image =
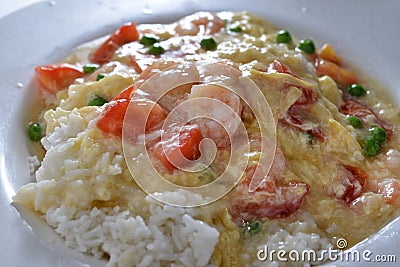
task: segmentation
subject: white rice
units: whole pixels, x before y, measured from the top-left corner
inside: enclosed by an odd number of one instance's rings
[[[41,164],[38,157],[35,155],[28,157],[28,164],[31,178],[33,178],[35,177],[35,173],[37,169],[40,165]]]
[[[87,125],[84,118],[77,112],[77,109],[75,109],[66,116],[60,116],[57,120],[57,124],[59,125],[54,127],[54,131],[41,140],[41,141],[47,152],[51,148],[62,143],[66,145],[70,143],[63,143],[70,138],[76,137],[80,133],[85,132]],[[57,113],[61,114],[64,112],[61,108],[57,107],[55,111],[45,115],[50,116]]]
[[[42,143],[47,151],[40,168],[35,173],[37,183],[29,184],[21,188],[21,192],[16,196],[15,200],[27,204],[32,203],[34,209],[45,213],[47,223],[54,228],[57,233],[64,238],[67,246],[81,252],[93,255],[97,258],[109,257],[108,266],[208,266],[219,237],[219,232],[207,224],[195,218],[196,210],[168,206],[154,200],[149,196],[139,203],[133,204],[142,206],[142,216],[123,210],[118,207],[88,209],[94,195],[98,197],[104,184],[103,197],[107,197],[106,187],[109,181],[115,181],[123,171],[122,167],[123,157],[118,153],[121,148],[112,143],[108,147],[107,140],[104,140],[106,148],[101,154],[92,155],[82,154],[81,145],[89,130],[88,125],[90,120],[83,117],[76,108],[70,112],[65,112],[58,108],[45,114],[55,127],[42,139]],[[193,196],[183,191],[179,193],[169,192],[161,194],[157,197],[166,201],[173,198],[175,203],[188,204],[196,204],[202,201],[201,196]],[[38,163],[37,157],[31,157],[29,161],[33,173]],[[89,166],[89,162],[94,159],[97,164]],[[143,199],[144,193],[137,196]]]
[[[265,231],[247,241],[248,243],[242,257],[247,262],[251,262],[245,266],[273,267],[282,266],[309,266],[315,264],[322,263],[318,262],[300,261],[291,261],[288,255],[291,251],[297,251],[300,255],[304,251],[312,251],[316,253],[316,259],[318,259],[321,255],[322,250],[328,250],[333,248],[330,239],[323,237],[310,214],[305,214],[298,220],[286,226],[282,226],[279,222],[273,222],[269,225],[264,225],[263,228],[268,227],[267,231]],[[273,250],[277,251],[282,250],[286,252],[284,257],[289,260],[285,262],[278,260],[276,253],[274,254],[272,259],[268,257],[264,260],[257,259],[257,253],[261,250],[265,250],[266,246],[269,253]],[[265,254],[261,254],[261,258],[265,256]],[[255,260],[250,260],[255,258]]]
[[[59,207],[51,207],[46,214],[46,222],[55,228],[57,233],[65,238],[66,245],[82,252],[92,254],[97,258],[102,258],[106,253],[110,257],[107,266],[208,266],[219,237],[219,232],[202,221],[194,219],[196,209],[187,209],[163,205],[147,196],[146,200],[149,204],[150,217],[147,219],[131,214],[127,211],[121,211],[119,207],[95,209],[77,212],[74,208],[68,208],[63,205]],[[182,194],[176,193],[168,193],[168,197],[182,198]]]

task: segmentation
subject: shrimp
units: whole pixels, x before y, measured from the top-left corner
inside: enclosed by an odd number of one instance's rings
[[[192,15],[186,17],[180,20],[175,27],[175,32],[180,35],[206,35],[218,33],[225,25],[222,19],[216,15],[212,13],[208,12],[199,12]]]
[[[145,97],[150,99],[156,102],[166,110],[169,112],[180,103],[187,98],[193,85],[199,83],[200,79],[198,71],[193,64],[179,64],[179,61],[173,60],[159,60],[152,64],[141,73],[138,79],[135,83],[141,91],[145,93]],[[169,78],[165,78],[164,74],[165,72]]]
[[[161,72],[162,71],[179,63],[177,62],[179,61],[167,60],[158,60],[156,61],[155,61],[151,64],[145,69],[143,70],[137,80],[137,85],[141,84],[145,81],[152,77],[154,75]]]
[[[224,148],[229,147],[230,143],[229,137],[233,135],[241,122],[240,117],[242,106],[239,96],[229,90],[217,85],[209,84],[201,84],[192,86],[190,95],[188,97],[189,100],[201,97],[215,99],[219,101],[203,101],[195,102],[196,104],[192,109],[188,111],[188,117],[191,118],[195,117],[199,109],[206,113],[208,118],[200,118],[195,120],[200,127],[203,137],[212,139],[218,148]],[[228,111],[226,106],[222,106],[220,102],[222,102],[231,108]]]
[[[394,149],[389,149],[383,157],[382,162],[384,167],[390,171],[394,173],[399,173],[400,171],[400,153],[398,150]]]
[[[388,204],[394,204],[399,202],[400,198],[400,182],[398,179],[392,178],[386,178],[384,179],[378,183],[378,189],[379,187],[378,193],[382,194],[384,199],[384,202]]]
[[[236,65],[229,61],[225,61],[208,64],[206,68],[202,64],[199,69],[194,63],[187,63],[175,60],[161,60],[155,62],[142,72],[135,84],[139,90],[145,93],[147,98],[160,104],[165,110],[170,111],[184,101],[188,100],[194,103],[178,113],[190,121],[194,118],[193,122],[199,125],[203,136],[212,139],[218,148],[225,148],[229,147],[230,143],[229,137],[233,135],[242,122],[239,115],[242,109],[242,104],[239,96],[221,86],[214,84],[203,84],[200,72],[203,71],[205,76],[218,75],[224,75],[224,77],[237,76],[241,74]],[[197,102],[196,98],[205,98]]]
[[[380,212],[385,209],[388,205],[395,206],[399,206],[400,202],[400,182],[398,179],[391,177],[380,180],[376,185],[376,189],[372,190],[372,192],[367,192],[358,197],[353,201],[351,203],[351,207],[358,211],[358,212],[363,211],[364,214],[369,214],[373,212]]]
[[[400,170],[400,152],[395,149],[389,149],[386,153],[381,155],[378,165],[374,167],[378,170],[372,174],[372,179],[368,180],[367,189],[371,192],[367,192],[367,194],[373,194],[377,198],[382,198],[383,203],[391,205],[396,205],[400,204],[400,180],[398,174]],[[353,206],[357,206],[366,201],[367,201],[367,197],[363,194],[351,203]]]

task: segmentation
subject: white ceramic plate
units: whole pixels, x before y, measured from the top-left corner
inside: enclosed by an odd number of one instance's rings
[[[83,1],[71,0],[41,2],[12,14],[0,20],[0,50],[1,54],[0,75],[0,176],[1,180],[0,195],[0,252],[1,266],[72,266],[105,265],[103,263],[67,250],[47,227],[34,216],[26,218],[29,224],[22,220],[16,210],[11,204],[11,198],[19,187],[29,181],[27,141],[23,120],[26,106],[33,94],[29,91],[34,65],[50,63],[58,60],[78,44],[109,32],[130,19],[139,22],[169,22],[183,15],[200,10],[248,10],[269,20],[283,28],[289,29],[292,33],[301,38],[309,37],[315,40],[318,45],[328,42],[338,49],[339,54],[387,86],[392,92],[396,100],[400,103],[400,77],[398,73],[400,57],[398,47],[400,37],[398,33],[400,0],[366,1],[351,0],[331,1],[248,0],[244,1],[236,0],[225,1],[205,0],[130,1],[120,0],[113,1],[89,0]],[[400,221],[393,223],[360,245],[359,249],[370,249],[375,254],[396,254],[400,262]],[[347,263],[353,267],[357,263]],[[29,225],[36,231],[36,236]],[[364,266],[365,262],[357,264]]]

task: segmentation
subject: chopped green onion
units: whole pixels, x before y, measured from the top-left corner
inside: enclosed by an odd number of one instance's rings
[[[380,146],[378,142],[373,138],[369,138],[365,140],[364,141],[364,151],[366,155],[370,156],[374,156],[378,155],[380,150]]]
[[[206,50],[215,50],[217,48],[217,44],[215,40],[212,38],[204,38],[206,39],[202,39],[200,43],[201,47]]]
[[[139,43],[144,45],[146,46],[150,46],[154,44],[155,43],[159,42],[159,40],[156,36],[144,35],[139,42]]]
[[[315,138],[314,134],[310,132],[306,133],[306,134],[309,140],[313,141]]]
[[[106,77],[107,75],[103,73],[101,73],[97,75],[96,81],[98,81]]]
[[[286,30],[283,30],[279,31],[277,36],[276,37],[276,42],[279,43],[290,43],[292,39],[290,33]]]
[[[90,74],[94,72],[95,70],[99,68],[99,65],[97,64],[87,64],[83,66],[83,69],[86,74]]]
[[[237,32],[235,33],[242,32],[243,31],[242,27],[238,25],[234,27],[231,27],[229,30],[232,32]]]
[[[357,117],[353,116],[349,116],[347,119],[347,120],[351,126],[355,127],[353,128],[357,128],[359,129],[363,127],[363,123],[361,119]]]
[[[297,48],[309,54],[311,54],[315,53],[315,46],[313,41],[309,39],[303,39],[305,40],[301,40],[299,44],[298,43]]]
[[[42,132],[43,130],[39,123],[31,123],[28,128],[28,134],[29,138],[33,141],[40,141],[40,140],[42,136]]]
[[[362,96],[366,94],[367,93],[366,91],[361,85],[357,84],[353,84],[349,86],[348,89],[349,94],[353,96]]]
[[[165,49],[157,43],[156,43],[152,45],[151,45],[148,50],[148,54],[155,55],[159,55],[164,53],[165,51]]]
[[[96,95],[94,95],[88,102],[88,106],[102,106],[109,101],[107,101],[107,100],[100,96]]]
[[[261,222],[257,220],[256,221],[250,222],[246,222],[244,226],[245,228],[244,230],[246,234],[251,235],[257,234],[257,233],[261,231],[262,226],[262,222]]]
[[[374,127],[369,130],[369,131],[373,139],[379,144],[381,144],[385,142],[386,140],[387,134],[385,130],[383,128],[379,127]]]
[[[311,145],[313,145],[315,143],[316,139],[315,135],[313,133],[309,132],[307,133],[306,134],[308,139],[308,143]]]

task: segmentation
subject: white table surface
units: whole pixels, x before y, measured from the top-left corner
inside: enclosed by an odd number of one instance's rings
[[[44,1],[42,0],[1,0],[0,3],[0,18],[1,18],[13,12],[32,4],[37,2]],[[49,4],[56,4],[56,1],[49,1]]]

